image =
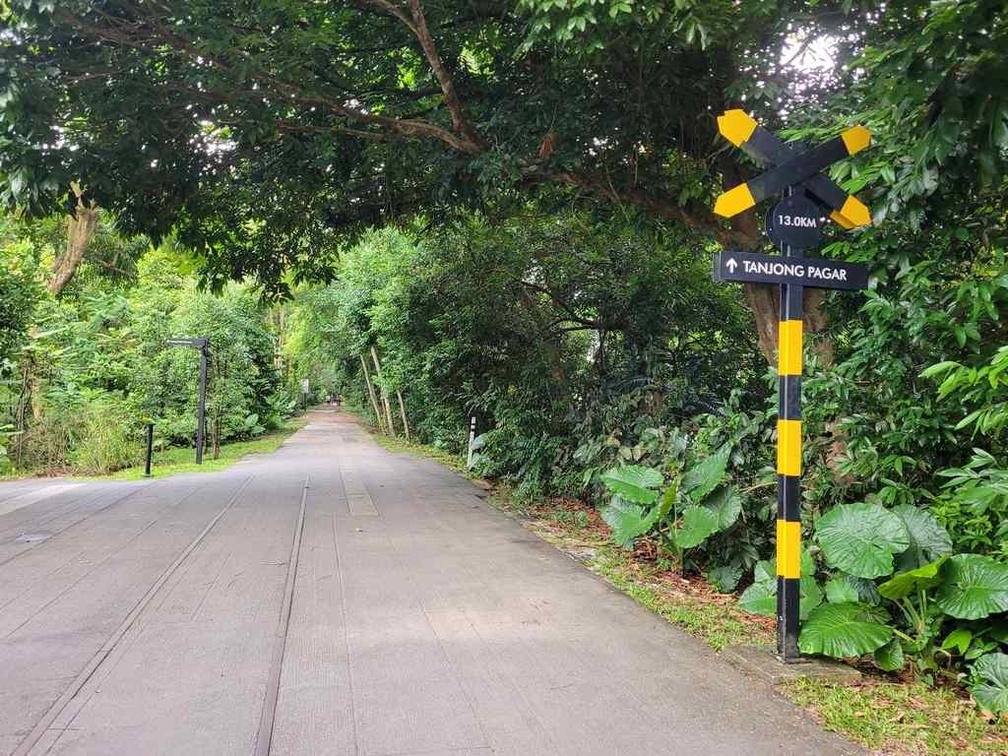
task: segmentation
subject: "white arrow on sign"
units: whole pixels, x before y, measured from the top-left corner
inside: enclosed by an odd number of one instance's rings
[[[737,261],[733,258],[729,258],[729,259],[725,265],[728,269],[729,273],[733,274],[738,265]]]

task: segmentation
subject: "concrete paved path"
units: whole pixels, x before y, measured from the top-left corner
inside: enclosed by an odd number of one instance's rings
[[[273,455],[248,458],[226,472],[182,475],[152,482],[32,481],[0,484],[0,754],[304,754],[394,756],[721,754],[842,754],[858,750],[828,734],[761,683],[743,677],[700,643],[675,630],[477,497],[471,484],[430,460],[386,453],[346,416],[316,411],[311,422]]]

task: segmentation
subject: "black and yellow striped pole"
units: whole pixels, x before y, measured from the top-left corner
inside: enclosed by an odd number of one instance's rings
[[[777,647],[779,657],[786,662],[799,660],[798,640],[800,609],[801,478],[802,450],[801,391],[803,365],[803,285],[781,284],[780,291],[778,346],[778,374],[779,408],[777,426],[777,512],[776,535],[777,602]],[[788,259],[802,259],[803,251],[786,244],[782,251]]]
[[[781,192],[787,195],[768,216],[767,232],[789,263],[781,264],[774,256],[729,252],[714,255],[714,278],[719,281],[780,284],[778,353],[779,409],[777,425],[777,500],[776,547],[777,591],[777,651],[782,662],[794,662],[800,659],[798,644],[800,611],[802,430],[801,401],[803,362],[803,292],[805,287],[856,289],[867,285],[866,266],[845,263],[827,276],[823,272],[833,262],[821,260],[803,262],[804,250],[817,242],[823,213],[845,229],[869,225],[873,221],[868,208],[821,172],[830,165],[870,146],[871,132],[858,125],[810,149],[787,143],[760,125],[745,110],[728,110],[717,118],[719,133],[769,170],[719,195],[713,212],[728,219]]]

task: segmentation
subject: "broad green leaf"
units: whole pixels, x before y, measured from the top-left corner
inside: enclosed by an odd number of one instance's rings
[[[952,553],[952,543],[948,533],[931,512],[909,504],[904,504],[894,508],[892,512],[902,520],[910,540],[910,546],[896,558],[896,572],[903,572],[915,569],[944,556]]]
[[[987,654],[981,658],[972,666],[973,677],[980,681],[970,689],[971,694],[983,708],[995,714],[1008,712],[1008,654],[999,652]]]
[[[759,560],[754,568],[754,582],[759,582],[776,581],[776,571],[775,560]]]
[[[876,605],[880,604],[881,598],[876,583],[872,580],[850,575],[844,575],[845,579],[857,589],[858,597],[858,601],[865,604]]]
[[[627,501],[647,505],[652,504],[658,497],[658,493],[655,489],[659,487],[664,483],[664,479],[660,472],[651,468],[635,465],[624,465],[611,469],[600,477],[607,488]]]
[[[611,537],[614,543],[625,549],[629,550],[633,548],[634,540],[643,533],[645,528],[642,508],[638,505],[624,500],[618,495],[613,497],[611,502],[602,512],[603,519],[611,528]]]
[[[948,371],[954,368],[958,368],[962,367],[959,363],[950,361],[944,361],[930,366],[918,374],[922,377],[932,377]]]
[[[774,616],[776,612],[777,581],[775,561],[761,560],[754,569],[754,583],[745,590],[739,600],[739,605],[751,613],[766,616]],[[800,582],[800,617],[803,619],[823,601],[823,593],[814,576],[814,565],[811,555],[803,548],[801,553],[802,571],[803,575]]]
[[[672,509],[678,496],[678,487],[675,481],[672,481],[661,496],[661,501],[647,515],[647,529],[649,530],[668,516]]]
[[[802,577],[814,576],[816,569],[816,563],[811,553],[803,543],[800,548],[800,569]]]
[[[817,525],[816,536],[821,546],[826,563],[855,576],[867,578],[874,578],[889,574],[893,569],[893,555],[907,549],[910,540],[901,519],[877,504],[863,503],[838,505],[821,517]]]
[[[904,598],[919,589],[926,589],[939,585],[942,581],[941,568],[950,557],[944,556],[917,569],[907,571],[899,574],[878,586],[878,591],[883,597],[893,600]]]
[[[753,614],[764,616],[776,616],[776,580],[755,582],[746,589],[741,595],[738,603],[741,608]]]
[[[951,616],[961,619],[979,619],[1001,612],[1008,611],[1008,566],[986,556],[975,554],[959,554],[950,558],[943,572],[944,581],[937,593],[936,600],[941,609]]]
[[[874,654],[875,662],[880,669],[887,671],[895,671],[903,668],[905,663],[905,659],[902,645],[899,639],[894,637],[889,642],[875,650]]]
[[[808,573],[803,575],[800,581],[800,596],[799,613],[802,620],[806,619],[814,609],[822,604],[824,596],[822,589],[812,573]]]
[[[603,518],[612,528],[612,540],[626,550],[632,549],[636,538],[649,532],[662,520],[667,516],[675,501],[676,495],[674,486],[670,486],[660,502],[645,514],[643,508],[636,504],[627,502],[617,495],[613,497],[612,503],[602,512]]]
[[[831,578],[825,585],[825,592],[827,600],[831,603],[856,603],[859,599],[858,592],[855,586],[854,586],[842,576]]]
[[[965,654],[971,644],[973,637],[973,633],[969,629],[963,628],[957,628],[949,633],[941,644],[941,648],[945,650],[957,649],[960,654]]]
[[[799,639],[799,648],[803,653],[820,654],[837,658],[857,657],[876,650],[888,642],[894,636],[891,628],[876,621],[873,615],[865,606],[856,603],[836,604],[827,603],[813,610],[803,625]]]
[[[705,499],[703,505],[713,511],[717,519],[718,530],[724,530],[734,524],[741,512],[742,504],[741,494],[737,487],[733,485],[718,488]]]
[[[706,573],[707,580],[713,584],[719,591],[724,592],[734,591],[742,575],[742,568],[736,565],[722,565],[711,569]]]
[[[681,486],[683,491],[688,494],[696,501],[700,501],[710,493],[714,488],[720,484],[724,477],[730,449],[726,447],[717,453],[710,456],[703,462],[690,468],[683,476]]]
[[[697,546],[713,533],[719,529],[716,515],[708,508],[694,505],[686,508],[683,513],[683,524],[675,533],[676,544],[681,548],[692,548]]]

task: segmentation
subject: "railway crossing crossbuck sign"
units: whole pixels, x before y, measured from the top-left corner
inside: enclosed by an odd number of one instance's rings
[[[713,212],[730,218],[777,194],[785,195],[766,215],[766,233],[783,255],[767,255],[726,251],[714,255],[713,274],[715,281],[780,285],[780,309],[778,339],[777,506],[776,557],[777,583],[777,654],[786,663],[800,661],[798,645],[801,565],[800,485],[802,470],[801,380],[803,365],[803,291],[805,287],[854,290],[867,287],[868,271],[865,266],[823,259],[804,258],[804,251],[817,243],[827,218],[847,230],[872,223],[868,208],[821,172],[836,162],[868,147],[872,137],[865,127],[856,126],[810,150],[785,143],[742,110],[726,110],[718,119],[719,133],[767,168],[764,173],[727,191],[717,199]]]

